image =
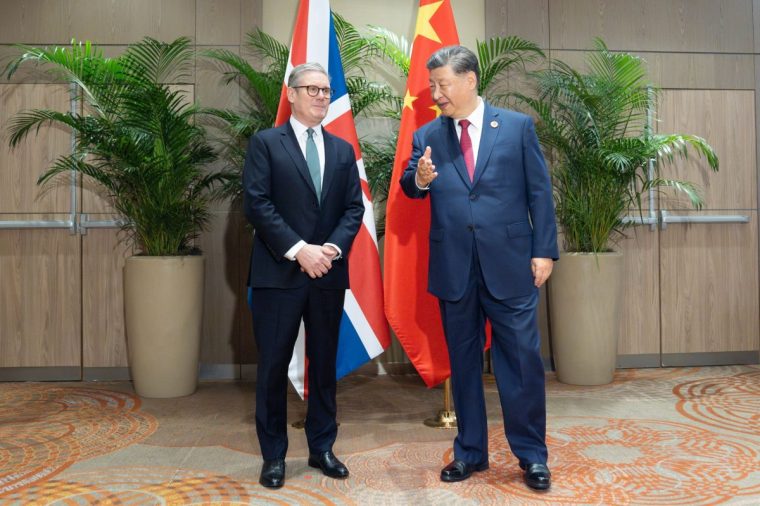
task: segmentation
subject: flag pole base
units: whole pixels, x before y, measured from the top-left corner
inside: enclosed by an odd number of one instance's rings
[[[453,428],[457,428],[457,422],[456,415],[454,411],[443,410],[439,410],[436,416],[425,420],[424,424],[429,427],[438,428],[448,429]]]

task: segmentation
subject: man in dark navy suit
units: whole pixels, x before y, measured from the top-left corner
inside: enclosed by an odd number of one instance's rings
[[[530,116],[490,106],[478,96],[479,69],[476,55],[461,45],[441,48],[428,61],[430,92],[442,115],[414,133],[412,157],[400,183],[409,198],[430,198],[431,218],[429,237],[429,291],[438,298],[450,358],[452,391],[459,431],[454,443],[454,460],[441,471],[441,480],[448,482],[460,481],[488,468],[488,432],[482,380],[485,318],[492,322],[492,360],[502,408],[506,437],[521,466],[528,487],[546,491],[551,483],[545,440],[545,385],[536,315],[539,288],[549,276],[558,253],[551,184]]]
[[[350,144],[324,131],[320,124],[327,115],[331,94],[329,78],[323,67],[313,62],[294,67],[289,77],[287,93],[292,113],[289,121],[279,127],[259,132],[250,139],[243,172],[245,214],[255,230],[250,269],[253,327],[259,355],[256,394],[256,429],[264,461],[259,482],[266,487],[277,488],[284,484],[286,451],[288,446],[286,419],[287,372],[302,317],[305,325],[308,366],[308,399],[305,429],[310,454],[308,463],[332,478],[347,478],[349,470],[333,455],[332,448],[337,435],[336,410],[336,353],[345,291],[349,286],[347,256],[362,221],[364,208],[355,154]]]

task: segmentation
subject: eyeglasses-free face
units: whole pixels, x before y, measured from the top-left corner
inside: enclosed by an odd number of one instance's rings
[[[308,85],[306,86],[295,86],[292,88],[298,89],[302,88],[306,89],[307,94],[312,97],[316,97],[320,91],[327,99],[331,97],[332,92],[331,88],[327,87],[320,87],[313,85]]]

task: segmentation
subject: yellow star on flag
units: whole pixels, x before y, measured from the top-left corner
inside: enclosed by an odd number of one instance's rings
[[[432,17],[443,3],[443,0],[440,1],[419,7],[416,27],[415,32],[415,38],[418,36],[423,36],[438,43],[442,43],[431,23],[431,19]]]
[[[435,112],[436,116],[436,118],[440,116],[441,115],[441,111],[439,107],[436,105],[434,105],[429,107],[429,109],[433,110]]]
[[[418,97],[414,96],[413,97],[408,89],[407,90],[404,99],[403,108],[408,108],[412,111],[414,109],[413,105],[414,101],[416,101]]]

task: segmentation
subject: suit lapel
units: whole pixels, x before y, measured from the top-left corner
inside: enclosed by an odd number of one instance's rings
[[[284,148],[291,158],[298,172],[304,181],[314,194],[316,195],[316,191],[310,175],[309,170],[304,157],[293,130],[288,121],[282,126],[281,137],[281,142]]]
[[[485,103],[485,108],[478,154],[478,159],[476,164],[473,182],[473,187],[477,184],[483,173],[486,167],[496,141],[501,126],[498,111],[492,107],[487,103]]]
[[[324,202],[334,178],[335,170],[337,163],[337,155],[336,146],[333,137],[322,127],[322,133],[324,142],[325,158],[325,163],[324,172],[322,180],[321,198],[320,201]]]
[[[446,144],[449,152],[449,157],[452,161],[460,177],[468,187],[472,186],[466,167],[458,138],[456,132],[454,122],[451,118],[444,118],[443,123],[445,134],[447,140]]]

